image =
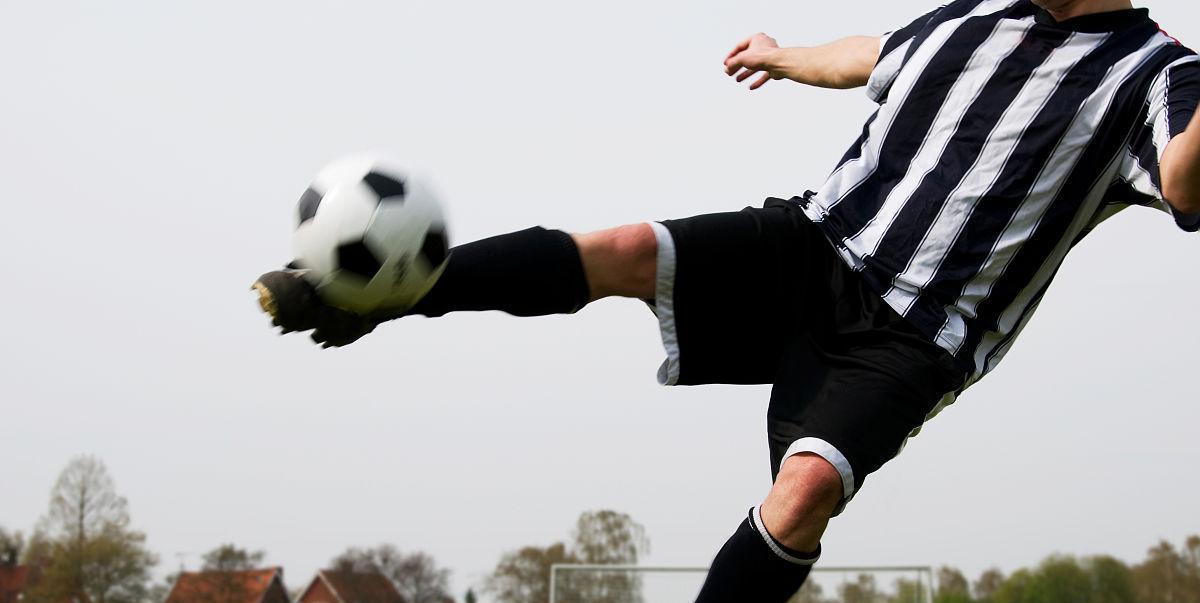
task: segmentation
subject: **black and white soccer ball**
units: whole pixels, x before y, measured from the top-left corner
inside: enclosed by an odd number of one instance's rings
[[[441,204],[425,182],[384,159],[373,155],[358,155],[334,162],[322,169],[301,197],[297,207],[297,224],[293,237],[294,252],[298,263],[326,303],[361,314],[384,310],[406,310],[426,294],[443,271],[448,255],[448,242],[446,222]]]

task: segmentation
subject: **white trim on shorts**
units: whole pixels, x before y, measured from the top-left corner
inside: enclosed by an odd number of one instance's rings
[[[855,481],[853,469],[846,457],[835,447],[823,439],[812,437],[806,437],[796,441],[788,448],[783,457],[781,464],[796,454],[805,453],[810,453],[818,455],[834,466],[841,476],[844,494],[843,503],[851,498],[855,491]]]
[[[678,383],[680,372],[680,351],[674,311],[674,285],[677,261],[675,244],[669,230],[661,223],[649,222],[657,241],[655,303],[655,310],[658,318],[663,345],[667,356],[658,371],[658,381],[661,385],[672,386]]]

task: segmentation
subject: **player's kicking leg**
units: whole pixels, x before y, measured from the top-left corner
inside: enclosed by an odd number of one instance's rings
[[[628,226],[582,235],[535,228],[455,247],[446,270],[430,293],[407,313],[434,316],[465,310],[501,310],[521,317],[575,312],[591,301],[610,296],[636,297],[654,303],[668,356],[658,376],[665,385],[774,383],[768,420],[774,481],[767,499],[749,513],[716,556],[697,603],[784,602],[801,587],[820,552],[820,539],[829,521],[861,484],[863,478],[889,459],[945,391],[954,389],[940,364],[925,357],[934,353],[906,340],[895,350],[890,346],[909,334],[886,330],[898,317],[885,315],[877,297],[846,286],[851,276],[796,202],[772,201],[763,209]],[[264,308],[285,331],[314,330],[313,339],[331,347],[350,343],[393,315],[362,317],[326,307],[295,271],[265,274],[256,285]],[[847,297],[875,300],[875,307],[851,306],[849,313],[835,312],[835,300]],[[817,345],[842,331],[852,334],[864,345]],[[923,386],[906,386],[894,376],[911,373]],[[869,325],[846,324],[846,316],[863,318]]]
[[[325,305],[311,285],[302,278],[303,269],[293,268],[263,274],[254,284],[262,308],[285,333],[311,331],[314,340],[326,347],[346,346],[372,331],[380,323],[406,315],[442,316],[450,312],[498,310],[518,316],[536,316],[576,312],[591,301],[610,296],[650,299],[654,297],[656,237],[648,224],[638,224],[578,235],[536,227],[465,244],[451,250],[447,267],[431,291],[410,310],[362,316]]]

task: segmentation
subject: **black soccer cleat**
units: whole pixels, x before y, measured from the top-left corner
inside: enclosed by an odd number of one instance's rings
[[[261,275],[251,287],[258,295],[259,308],[271,316],[273,325],[281,327],[283,333],[313,331],[311,338],[324,348],[346,346],[371,332],[382,321],[328,305],[320,298],[315,288],[303,278],[304,270],[288,268]]]

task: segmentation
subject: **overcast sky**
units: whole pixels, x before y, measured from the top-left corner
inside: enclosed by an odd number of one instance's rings
[[[522,320],[495,313],[403,320],[342,351],[320,351],[302,337],[276,337],[247,289],[255,276],[288,260],[294,203],[320,165],[346,153],[375,148],[429,173],[444,195],[456,243],[537,224],[574,230],[732,209],[818,187],[873,109],[861,91],[829,92],[776,82],[753,94],[723,76],[720,61],[738,39],[762,29],[793,45],[896,28],[931,7],[932,1],[780,2],[636,1],[147,2],[0,2],[0,164],[4,217],[1,221],[0,526],[27,531],[44,511],[55,476],[74,454],[91,453],[105,460],[165,571],[225,541],[265,550],[296,588],[345,546],[385,542],[429,552],[453,571],[456,595],[485,575],[505,550],[565,538],[581,510],[625,510],[647,526],[655,564],[704,565],[769,485],[764,387],[660,388],[653,377],[663,354],[653,316],[637,301],[603,301],[573,317]],[[1200,532],[1198,361],[1200,236],[1181,233],[1165,215],[1138,207],[1106,224],[1074,252],[1031,325],[1001,368],[965,395],[864,488],[826,537],[826,564],[956,564],[969,572],[1033,564],[1049,553],[1112,553],[1133,561],[1159,539]],[[1150,2],[1154,17],[1177,37],[1200,45],[1200,8],[1189,0]]]

